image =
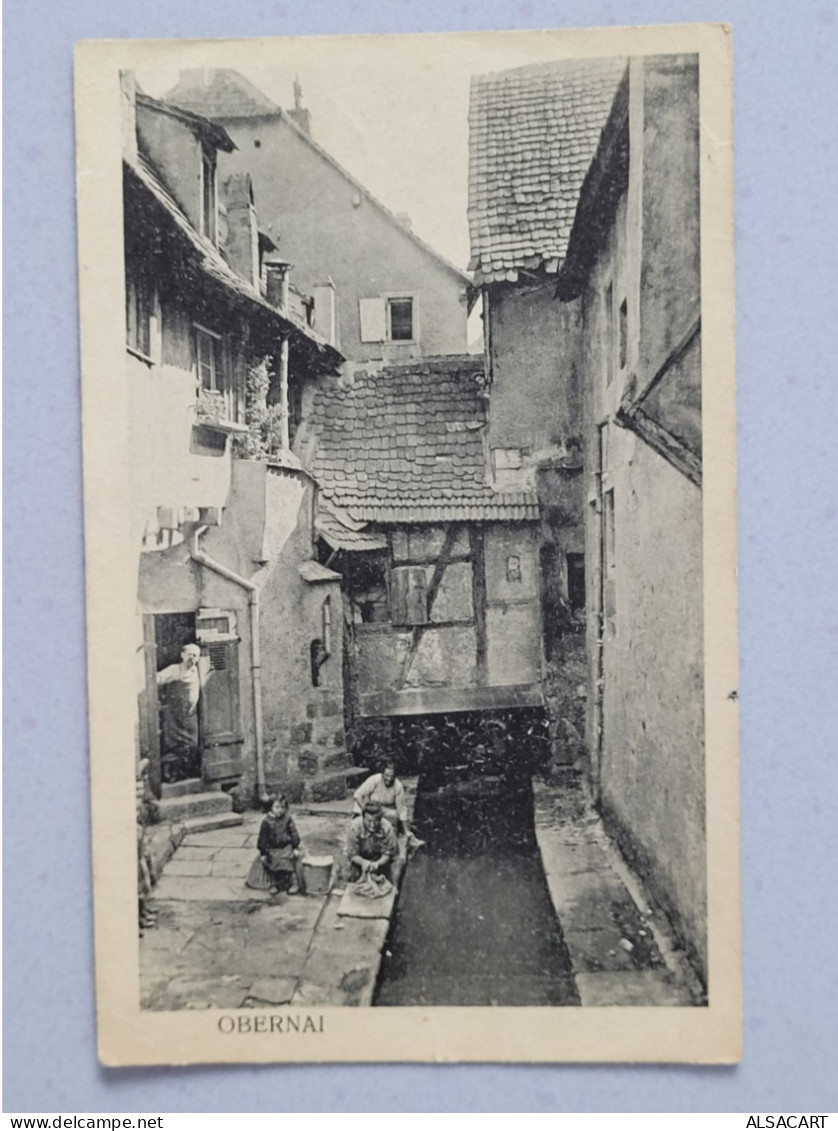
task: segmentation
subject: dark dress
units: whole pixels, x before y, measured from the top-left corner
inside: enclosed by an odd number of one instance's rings
[[[289,878],[295,872],[293,852],[299,847],[301,840],[292,816],[287,812],[278,818],[268,816],[263,820],[258,837],[257,846],[259,856],[263,861],[266,869],[274,880]]]

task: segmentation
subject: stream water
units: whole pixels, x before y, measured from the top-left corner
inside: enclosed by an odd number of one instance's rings
[[[516,780],[481,777],[439,786],[420,780],[414,816],[415,831],[428,844],[407,864],[373,1003],[384,1006],[434,1005],[481,1006],[578,1005],[568,954],[550,899],[534,836],[532,794],[528,776]]]

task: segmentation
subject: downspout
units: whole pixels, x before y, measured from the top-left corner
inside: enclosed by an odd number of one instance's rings
[[[260,640],[259,601],[259,587],[250,581],[210,557],[199,546],[199,541],[208,528],[205,524],[197,528],[193,535],[191,557],[196,562],[247,591],[250,616],[251,662],[255,740],[256,750],[256,774],[259,803],[264,803],[268,796],[265,777]]]

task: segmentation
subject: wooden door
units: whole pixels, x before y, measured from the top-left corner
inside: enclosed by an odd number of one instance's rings
[[[199,707],[200,737],[203,779],[207,782],[227,780],[239,777],[242,772],[242,737],[240,713],[238,640],[229,639],[210,642],[203,646],[203,674]]]

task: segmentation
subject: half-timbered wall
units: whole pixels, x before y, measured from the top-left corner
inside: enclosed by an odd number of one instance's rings
[[[380,562],[384,587],[379,603],[370,602],[369,577],[374,571],[366,565],[363,588],[353,590],[353,562],[345,574],[347,614],[352,634],[353,677],[362,715],[415,714],[444,710],[462,710],[540,702],[541,634],[536,523],[395,527],[388,532],[389,551]]]

